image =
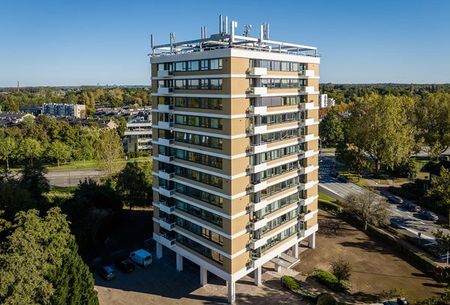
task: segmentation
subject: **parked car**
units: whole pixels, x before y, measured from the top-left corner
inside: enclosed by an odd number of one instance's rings
[[[429,220],[435,221],[439,220],[439,217],[434,213],[426,210],[422,210],[419,214],[420,217],[424,219]]]
[[[125,273],[129,273],[135,270],[135,267],[133,263],[128,259],[124,259],[117,262],[116,263],[116,267],[121,271]]]
[[[115,271],[112,266],[106,265],[105,266],[101,266],[98,270],[99,275],[104,279],[109,281],[110,280],[114,279],[116,276]]]
[[[412,212],[420,212],[421,210],[420,206],[417,205],[412,203],[405,203],[401,206],[405,209]]]
[[[143,267],[148,267],[152,262],[152,256],[150,253],[143,249],[139,249],[130,253],[129,258],[135,263]]]
[[[348,178],[348,177],[341,175],[340,174],[337,178],[338,181],[340,182],[347,183],[349,179]]]
[[[388,201],[394,204],[403,204],[404,200],[401,197],[397,196],[392,195],[388,196]]]

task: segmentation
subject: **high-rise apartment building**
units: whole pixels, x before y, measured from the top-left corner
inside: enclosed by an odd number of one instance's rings
[[[206,284],[208,271],[227,281],[229,302],[235,300],[235,282],[253,271],[256,285],[261,283],[261,266],[270,261],[282,266],[280,257],[286,252],[293,257],[298,257],[300,242],[306,243],[314,248],[318,206],[318,131],[319,57],[314,47],[269,40],[267,26],[262,26],[259,38],[235,35],[236,22],[232,21],[228,30],[227,22],[220,22],[219,33],[208,37],[204,28],[201,39],[176,43],[173,33],[169,44],[152,46],[151,63],[152,70],[153,140],[154,239],[157,245],[157,257],[162,257],[163,246],[175,252],[177,270],[183,270],[183,257],[199,265],[201,285]]]

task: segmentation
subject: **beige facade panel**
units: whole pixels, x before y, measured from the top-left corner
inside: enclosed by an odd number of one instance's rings
[[[231,69],[230,73],[233,74],[245,74],[248,72],[250,65],[250,61],[248,58],[232,57],[230,58],[231,64]]]
[[[319,126],[318,124],[316,125],[311,125],[306,127],[306,133],[307,135],[312,134],[316,137],[320,136],[319,135]]]
[[[319,64],[311,63],[310,62],[307,66],[307,69],[310,70],[314,70],[314,74],[315,76],[319,76],[320,74]]]
[[[316,92],[319,91],[319,79],[308,79],[308,86],[314,86]]]

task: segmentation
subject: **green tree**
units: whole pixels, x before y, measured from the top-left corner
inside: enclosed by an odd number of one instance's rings
[[[115,130],[105,129],[100,131],[100,135],[95,146],[96,152],[96,159],[100,167],[104,169],[107,175],[111,175],[118,170],[119,166],[118,161],[122,159],[124,155],[122,142],[119,136]]]
[[[334,110],[330,110],[327,114],[321,121],[319,126],[320,132],[321,141],[324,146],[331,147],[335,147],[344,140],[344,125],[342,117]]]
[[[0,274],[2,274],[2,281],[0,281],[0,303],[7,305],[36,304],[82,304],[97,305],[98,301],[93,285],[92,275],[79,257],[66,218],[58,208],[51,208],[44,217],[39,217],[38,211],[34,210],[18,213],[12,225],[12,232],[4,243],[0,255]],[[75,270],[79,274],[72,274]]]
[[[438,229],[438,230],[432,232],[432,233],[435,238],[439,249],[442,253],[446,254],[448,259],[450,259],[450,234],[448,233],[446,233],[442,230]],[[446,262],[449,263],[449,261]]]
[[[338,258],[338,259],[332,262],[331,261],[331,266],[332,274],[335,275],[339,282],[346,281],[350,279],[351,273],[352,268],[349,262],[341,258]]]
[[[419,135],[423,138],[425,143],[430,149],[431,155],[436,158],[447,149],[450,147],[450,93],[439,92],[437,93],[429,93],[417,104],[417,124],[420,131]]]
[[[345,143],[355,146],[360,154],[364,156],[368,156],[374,163],[376,171],[379,171],[382,165],[391,169],[408,161],[415,147],[414,137],[416,132],[415,128],[410,122],[409,112],[414,108],[415,100],[406,96],[399,97],[388,95],[383,96],[375,94],[372,94],[358,100],[350,109],[350,118],[346,121],[345,136]]]
[[[41,156],[44,150],[41,144],[36,140],[32,138],[25,138],[20,142],[18,150],[19,154],[20,157],[25,160],[28,160],[30,164],[33,164],[33,161]]]
[[[32,196],[36,200],[41,203],[45,202],[44,198],[44,194],[50,190],[50,186],[48,181],[45,176],[46,172],[47,172],[40,162],[38,162],[32,165],[25,165],[21,172],[21,176],[19,181],[20,187],[28,191]]]
[[[6,171],[9,171],[9,162],[15,153],[17,148],[17,143],[15,139],[11,137],[7,137],[4,139],[0,140],[0,160],[5,161],[5,165]]]
[[[57,165],[59,168],[60,164],[60,161],[65,161],[69,160],[71,156],[71,152],[70,147],[63,143],[63,142],[57,140],[50,144],[50,145],[47,152],[48,156],[53,159],[57,161]]]
[[[149,193],[151,189],[151,185],[148,180],[145,173],[142,168],[137,162],[131,162],[126,164],[125,168],[118,174],[116,187],[121,194],[123,199],[129,204],[130,208],[135,205],[146,205],[150,204],[149,199]]]
[[[450,216],[450,170],[445,168],[446,167],[441,167],[440,176],[432,178],[432,182],[431,187],[428,191],[426,195],[430,202],[434,202],[439,207],[449,211]]]

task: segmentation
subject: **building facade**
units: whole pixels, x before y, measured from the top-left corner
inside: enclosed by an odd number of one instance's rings
[[[124,140],[125,152],[133,154],[138,154],[141,152],[150,152],[152,148],[152,127],[151,112],[140,112],[135,116],[127,123],[126,128],[124,132]]]
[[[319,107],[320,109],[334,107],[335,105],[335,99],[331,98],[328,97],[328,94],[320,94],[319,97]]]
[[[67,117],[84,118],[86,115],[86,109],[85,105],[76,104],[54,103],[43,103],[41,113],[45,115],[59,117]]]
[[[318,205],[318,132],[319,58],[314,47],[271,41],[263,32],[258,39],[235,35],[233,20],[230,33],[222,26],[218,34],[196,40],[153,47],[151,58],[152,75],[153,143],[154,239],[157,245],[157,258],[162,256],[164,247],[176,252],[177,270],[182,270],[184,257],[200,266],[200,280],[202,285],[206,284],[208,271],[227,281],[229,302],[235,302],[235,282],[250,273],[254,273],[256,285],[261,283],[262,265],[278,257],[287,250],[293,257],[298,257],[300,242],[307,241],[310,247],[315,247],[315,233],[318,229],[317,219]]]

